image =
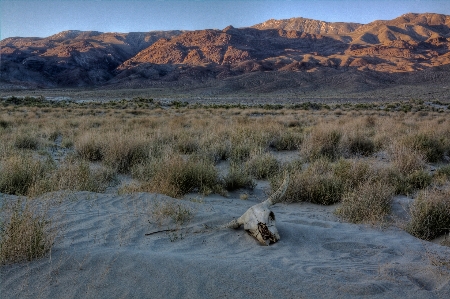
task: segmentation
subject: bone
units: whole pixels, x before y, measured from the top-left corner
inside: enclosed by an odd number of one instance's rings
[[[275,215],[273,211],[270,210],[270,206],[274,205],[281,200],[285,193],[289,184],[289,173],[286,171],[283,182],[277,191],[273,193],[270,197],[263,202],[250,207],[243,215],[227,224],[225,227],[237,229],[243,225],[245,230],[252,236],[256,238],[261,244],[266,246],[277,242],[280,238],[276,225]]]

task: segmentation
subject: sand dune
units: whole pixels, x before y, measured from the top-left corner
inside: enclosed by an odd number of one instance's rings
[[[260,185],[248,200],[242,200],[234,193],[228,198],[215,195],[202,198],[189,194],[183,201],[161,195],[142,193],[122,195],[84,192],[48,194],[44,197],[62,200],[53,211],[56,223],[63,229],[49,257],[27,263],[1,266],[1,298],[301,298],[448,298],[450,291],[450,269],[439,264],[439,257],[450,256],[450,248],[419,240],[396,227],[380,228],[341,222],[333,213],[334,208],[304,203],[273,205],[281,240],[270,246],[262,246],[243,230],[223,229],[214,228],[242,214],[248,207],[263,200]],[[168,203],[180,204],[192,212],[193,219],[176,231],[156,233],[148,236],[144,234],[177,227],[169,218],[157,224],[152,213],[154,209]],[[3,195],[0,200],[11,198]]]

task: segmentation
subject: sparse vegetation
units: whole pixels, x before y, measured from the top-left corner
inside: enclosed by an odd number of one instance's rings
[[[15,203],[10,203],[2,207],[2,220],[0,223],[0,264],[25,261],[29,261],[43,257],[51,248],[54,242],[56,235],[56,231],[52,225],[51,219],[47,216],[45,212],[40,212],[27,201],[25,202],[19,200]]]
[[[193,210],[184,205],[180,203],[168,202],[163,202],[159,204],[155,204],[152,210],[152,219],[161,226],[168,219],[172,220],[172,222],[178,226],[181,226],[187,223],[193,218],[194,214]]]
[[[292,168],[290,178],[291,183],[290,183],[285,195],[285,200],[289,202],[301,201],[305,201],[318,204],[329,205],[339,202],[344,190],[344,186],[342,180],[335,174],[332,163],[327,158],[321,158],[311,163],[305,170],[296,168]],[[279,185],[275,180],[271,186]]]
[[[391,203],[394,193],[394,188],[391,186],[380,180],[374,179],[370,179],[359,185],[356,189],[345,194],[342,200],[342,204],[336,211],[337,214],[347,220],[354,223],[367,222],[372,223],[382,221],[384,217],[390,213],[391,207]]]
[[[190,192],[199,192],[204,194],[208,194],[215,191],[220,192],[220,186],[217,171],[211,161],[199,159],[190,159],[186,161],[180,156],[174,156],[163,159],[153,166],[153,173],[149,172],[150,176],[143,186],[142,191],[162,193],[174,197],[180,197]]]
[[[448,186],[443,189],[431,188],[421,191],[411,208],[411,219],[405,229],[411,234],[419,238],[426,240],[430,240],[450,231],[450,189]]]
[[[27,195],[29,191],[35,184],[46,176],[48,172],[52,170],[54,166],[50,161],[42,161],[36,160],[27,155],[23,154],[24,155],[12,155],[0,162],[0,192],[3,193],[17,195]]]
[[[334,160],[341,156],[339,145],[342,135],[340,131],[334,127],[330,125],[319,125],[319,126],[312,128],[310,132],[306,136],[304,141],[301,147],[301,154],[304,158],[308,160],[313,161],[322,157]]]
[[[228,173],[223,179],[223,183],[226,190],[231,191],[242,188],[247,188],[252,189],[255,187],[255,183],[252,178],[248,171],[245,167],[238,164],[232,163],[232,164]]]
[[[255,180],[269,180],[274,188],[279,185],[283,170],[287,168],[290,172],[291,182],[285,196],[287,202],[305,201],[325,205],[342,203],[337,213],[344,219],[354,222],[374,222],[382,220],[389,211],[392,194],[408,194],[419,198],[412,209],[413,220],[408,226],[408,231],[423,238],[430,238],[445,232],[431,233],[427,225],[441,228],[443,219],[439,217],[438,224],[432,224],[431,215],[443,214],[444,209],[438,190],[448,188],[450,177],[448,158],[450,151],[450,123],[447,110],[442,112],[434,111],[423,102],[417,101],[388,105],[372,103],[324,105],[317,103],[296,104],[292,105],[192,104],[184,102],[164,103],[142,98],[102,103],[49,102],[42,98],[10,99],[2,101],[0,127],[0,192],[15,195],[34,196],[51,191],[62,190],[102,192],[117,183],[119,178],[134,179],[129,185],[120,187],[119,192],[156,192],[179,198],[190,192],[226,194],[226,191],[240,190],[242,200],[250,197],[248,191],[256,186]],[[299,160],[285,161],[281,151],[299,151]],[[182,208],[173,207],[171,214],[189,215],[181,212]],[[181,221],[178,216],[172,220],[177,223]]]
[[[253,156],[247,163],[248,172],[257,179],[267,179],[271,176],[276,174],[279,170],[280,166],[279,163],[272,154],[268,153],[263,153],[265,154],[257,155]]]

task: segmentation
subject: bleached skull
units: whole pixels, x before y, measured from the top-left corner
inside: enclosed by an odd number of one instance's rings
[[[239,218],[243,218],[238,222],[244,223],[244,228],[247,232],[258,240],[261,244],[266,245],[277,242],[281,238],[276,227],[275,214],[267,206],[265,201],[263,203],[253,206],[245,213]]]
[[[289,176],[287,173],[281,186],[273,195],[263,202],[250,207],[243,215],[236,220],[231,221],[226,227],[238,229],[242,225],[244,225],[244,229],[251,235],[257,239],[262,245],[268,245],[276,242],[281,238],[276,227],[275,214],[268,208],[272,205],[279,201],[286,191],[289,181]]]

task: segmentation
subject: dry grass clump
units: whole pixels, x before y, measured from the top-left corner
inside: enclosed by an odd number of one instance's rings
[[[231,191],[236,190],[242,188],[254,189],[256,185],[253,179],[245,165],[231,162],[230,169],[226,176],[223,179],[223,185],[226,190]]]
[[[271,176],[276,174],[279,170],[280,164],[276,159],[271,153],[264,153],[260,155],[254,155],[250,160],[246,162],[246,166],[250,175],[251,175],[257,179],[267,179]]]
[[[344,188],[342,180],[336,176],[331,162],[328,159],[322,158],[314,161],[304,170],[296,168],[292,168],[290,176],[290,183],[285,195],[285,200],[289,202],[304,201],[318,204],[327,205],[333,204],[340,201]],[[275,181],[270,185],[274,186],[279,185]]]
[[[18,201],[15,203],[2,208],[2,220],[0,223],[0,264],[28,261],[42,257],[50,250],[54,242],[56,236],[56,232],[53,227],[51,220],[45,212],[41,212],[31,206],[29,202]]]
[[[388,147],[388,152],[392,161],[393,165],[401,174],[408,175],[414,172],[419,170],[423,170],[425,166],[425,158],[423,154],[419,151],[415,149],[405,145],[400,142],[394,142]]]
[[[361,161],[352,161],[341,159],[334,163],[326,158],[320,158],[309,164],[306,168],[302,169],[302,164],[296,161],[286,166],[290,172],[290,183],[285,196],[285,200],[289,202],[304,201],[325,205],[330,205],[341,201],[342,197],[345,193],[355,189],[373,175],[373,171],[369,163]],[[280,175],[278,175],[271,180],[271,187],[279,185]]]
[[[406,226],[406,231],[411,234],[419,238],[426,240],[430,240],[450,231],[450,187],[448,187],[441,189],[435,188],[431,188],[421,191],[411,207],[410,212],[411,216],[410,220]]]
[[[27,134],[22,134],[15,137],[14,146],[18,149],[23,149],[36,150],[40,147],[40,143],[39,139],[35,136],[34,136]]]
[[[444,142],[444,138],[430,132],[423,132],[407,136],[404,141],[405,145],[410,147],[413,149],[418,151],[423,154],[424,158],[429,162],[437,162],[441,160],[445,154],[446,150],[445,144]]]
[[[103,150],[105,146],[100,138],[99,134],[86,133],[78,139],[75,143],[75,152],[82,158],[86,160],[94,162],[95,161],[99,161],[103,159],[104,154]]]
[[[303,132],[298,132],[291,129],[286,128],[286,129],[282,131],[276,136],[274,140],[270,142],[270,146],[274,148],[278,151],[287,150],[295,150],[299,149],[303,141],[304,135],[303,137]]]
[[[191,192],[198,192],[206,194],[220,191],[220,183],[216,169],[211,161],[193,158],[185,160],[180,156],[171,156],[149,165],[150,169],[146,172],[149,176],[143,186],[143,191],[150,192],[155,192],[165,194],[172,197],[180,197]],[[140,179],[145,179],[142,175]]]
[[[187,155],[196,153],[200,148],[198,137],[197,139],[196,136],[190,136],[186,134],[182,134],[176,141],[176,145],[175,146],[178,152],[182,154],[187,154]]]
[[[96,167],[91,167],[88,162],[66,159],[60,166],[44,178],[37,182],[30,191],[30,195],[38,195],[47,192],[62,190],[99,192],[102,192],[115,181],[116,177],[115,171],[105,167],[100,166]]]
[[[306,135],[304,140],[301,146],[300,151],[301,155],[308,161],[313,161],[323,157],[333,160],[341,156],[339,145],[342,135],[341,131],[330,125],[318,125],[313,127],[310,132]]]
[[[192,209],[181,203],[167,202],[162,202],[160,203],[155,203],[152,209],[152,216],[153,220],[157,222],[161,227],[166,219],[171,219],[176,225],[180,226],[189,222],[193,218],[194,214]]]
[[[54,168],[54,165],[48,160],[44,162],[37,160],[25,155],[15,155],[9,157],[2,161],[0,161],[0,192],[3,193],[17,195],[27,195],[29,191],[36,183],[44,178],[46,174]]]
[[[374,223],[383,220],[385,216],[389,214],[391,209],[391,204],[395,189],[394,187],[381,180],[373,179],[365,181],[352,191],[345,194],[342,199],[342,205],[336,210],[336,214],[349,221],[354,223],[367,222]]]
[[[246,142],[242,143],[237,143],[232,145],[230,152],[230,160],[236,163],[241,163],[246,161],[249,159],[252,152],[256,147],[256,145],[249,142]]]
[[[216,163],[227,160],[230,157],[231,153],[231,143],[226,141],[226,138],[225,140],[219,141],[211,141],[208,143],[203,144],[202,149],[199,153],[210,159]]]
[[[366,135],[358,131],[348,135],[343,142],[344,151],[347,151],[351,155],[365,156],[369,156],[375,152],[376,146],[374,140]]]
[[[151,149],[154,149],[149,142],[147,142],[144,138],[140,139],[139,137],[124,137],[123,135],[109,136],[110,146],[103,149],[103,159],[105,164],[120,173],[128,173],[136,165],[143,163],[149,159],[151,154]]]
[[[440,167],[436,172],[432,178],[432,182],[435,184],[439,185],[443,185],[450,181],[450,165],[447,165]]]

